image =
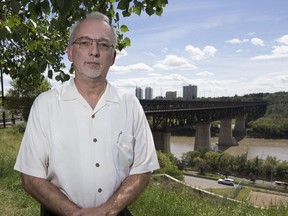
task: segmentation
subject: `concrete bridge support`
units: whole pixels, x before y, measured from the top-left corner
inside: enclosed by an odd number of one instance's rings
[[[218,145],[220,150],[224,150],[231,146],[237,146],[238,144],[236,140],[232,135],[232,132],[231,119],[221,119],[220,129],[219,136]]]
[[[201,123],[196,125],[196,132],[195,137],[194,150],[205,149],[210,149],[211,145],[211,134],[210,130],[211,124],[209,123]]]
[[[155,145],[156,150],[159,150],[163,152],[164,153],[169,153],[171,152],[170,147],[170,141],[171,133],[167,132],[163,132],[155,131],[157,132],[153,132],[153,137]]]
[[[240,115],[236,117],[234,130],[233,131],[233,135],[237,141],[239,141],[243,139],[247,134],[245,126],[246,117],[248,117],[245,114],[240,116]]]

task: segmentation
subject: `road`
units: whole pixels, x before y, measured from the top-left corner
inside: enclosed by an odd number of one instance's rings
[[[218,183],[216,180],[212,180],[201,178],[194,177],[190,176],[185,176],[184,179],[185,183],[186,183],[194,187],[201,188],[201,189],[214,188],[231,188],[232,186],[225,185],[219,184]]]

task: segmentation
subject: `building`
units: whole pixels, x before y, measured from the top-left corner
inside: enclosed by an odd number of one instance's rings
[[[145,99],[149,99],[149,100],[153,99],[153,89],[150,87],[146,87],[145,90]]]
[[[143,99],[143,91],[141,87],[136,87],[135,92],[136,97],[139,99]]]
[[[187,86],[183,86],[183,100],[192,100],[197,98],[197,86],[195,85],[189,85]]]
[[[166,93],[166,100],[175,100],[177,96],[177,92],[175,91],[169,91],[167,92]]]

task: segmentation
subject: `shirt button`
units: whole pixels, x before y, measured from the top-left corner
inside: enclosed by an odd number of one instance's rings
[[[93,142],[97,142],[97,138],[95,138],[94,137]]]
[[[100,189],[99,187],[98,192],[101,193],[102,191],[101,187]]]
[[[94,115],[93,113],[92,118],[95,118],[95,114]]]
[[[101,165],[98,163],[96,163],[95,166],[98,167]]]

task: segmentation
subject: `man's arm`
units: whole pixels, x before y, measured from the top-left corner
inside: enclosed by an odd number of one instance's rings
[[[47,180],[45,179],[34,177],[24,174],[22,174],[22,183],[25,190],[28,193],[44,206],[45,208],[54,213],[60,216],[71,216],[74,212],[79,210],[80,208],[75,204],[68,199],[60,190]]]
[[[81,210],[72,215],[75,216],[79,216],[83,215],[88,216],[104,216],[102,215],[109,216],[116,216],[119,212],[130,204],[138,198],[138,197],[148,185],[151,175],[150,171],[149,173],[137,174],[129,176],[125,179],[117,191],[109,198],[107,202],[103,204],[96,208],[84,209]]]

